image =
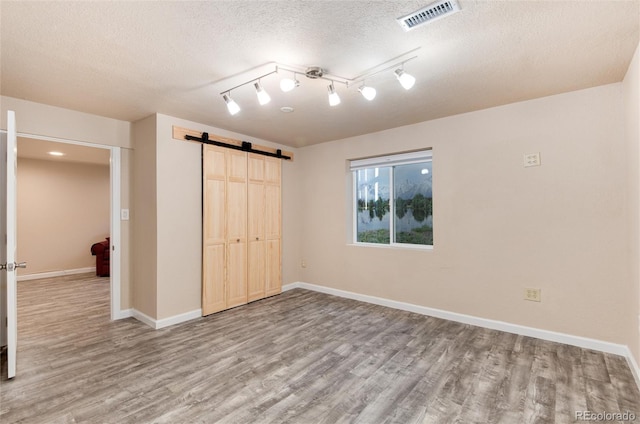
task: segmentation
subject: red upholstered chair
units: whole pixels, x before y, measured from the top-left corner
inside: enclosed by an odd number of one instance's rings
[[[93,244],[91,247],[91,253],[96,256],[96,275],[102,277],[108,277],[110,274],[110,239],[108,236],[105,241]]]

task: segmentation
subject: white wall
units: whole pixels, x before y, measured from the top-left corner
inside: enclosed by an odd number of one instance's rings
[[[628,223],[625,202],[627,178],[623,128],[621,84],[614,84],[470,113],[299,149],[298,158],[302,188],[297,211],[304,217],[300,255],[308,265],[299,271],[303,282],[496,320],[627,345],[634,324],[628,319],[634,306],[629,292]],[[434,238],[436,247],[431,251],[353,246],[348,243],[351,215],[351,177],[346,168],[350,159],[425,148],[433,147]],[[523,168],[524,153],[541,152],[542,167]],[[542,288],[542,303],[523,301],[524,287]]]
[[[95,256],[91,255],[90,248],[92,244],[103,240],[110,235],[110,170],[108,165],[98,165],[18,158],[18,194],[17,198],[18,228],[18,246],[17,257],[28,262],[28,268],[19,270],[20,275],[96,267]]]

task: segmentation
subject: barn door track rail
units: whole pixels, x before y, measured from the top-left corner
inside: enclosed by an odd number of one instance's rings
[[[201,132],[180,127],[173,126],[173,139],[192,141],[238,150],[254,153],[286,160],[293,160],[293,153],[279,149],[258,145],[245,141],[215,135],[211,135],[206,132]]]

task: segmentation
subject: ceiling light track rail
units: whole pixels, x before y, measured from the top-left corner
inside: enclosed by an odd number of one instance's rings
[[[363,82],[368,79],[374,76],[379,74],[399,67],[404,69],[404,64],[418,57],[419,56],[415,55],[400,62],[396,62],[393,64],[381,69],[376,70],[372,72],[368,71],[368,72],[356,77],[347,84],[349,85],[354,85],[360,82]]]
[[[231,91],[246,85],[258,82],[263,78],[275,73],[277,73],[277,67],[276,65],[276,69],[270,72],[264,74],[258,77],[248,81],[242,83],[228,89],[224,91],[220,92],[220,95],[229,94]]]

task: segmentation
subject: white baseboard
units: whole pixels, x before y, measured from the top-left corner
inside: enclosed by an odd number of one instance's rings
[[[21,275],[17,276],[17,281],[23,281],[39,279],[56,277],[70,275],[87,273],[91,272],[95,273],[96,269],[95,267],[88,267],[84,268],[54,271],[38,273]]]
[[[138,320],[154,329],[159,329],[188,321],[202,317],[202,310],[200,309],[195,310],[170,317],[157,320],[135,309],[121,310],[116,319],[120,319],[132,317]]]
[[[133,317],[133,309],[124,309],[126,310],[121,310],[117,313],[116,314],[114,319],[117,320]]]
[[[637,385],[640,390],[640,368],[637,361],[635,359],[630,349],[627,346],[627,354],[625,355],[629,366],[633,374],[637,384]]]
[[[156,321],[156,329],[164,328],[173,325],[181,323],[202,317],[202,309],[198,309],[188,312],[184,313],[170,317],[161,319]]]
[[[594,339],[524,326],[501,321],[488,319],[402,302],[317,285],[303,282],[295,282],[282,287],[283,292],[297,288],[301,288],[350,299],[434,317],[476,326],[541,339],[618,355],[625,357],[634,375],[637,384],[640,389],[640,369],[628,346]]]
[[[141,312],[135,309],[131,309],[132,317],[145,324],[155,329],[157,329],[156,322],[156,320]]]

